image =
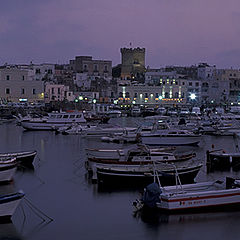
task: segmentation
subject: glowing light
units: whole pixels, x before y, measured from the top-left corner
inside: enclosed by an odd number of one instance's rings
[[[193,100],[197,99],[196,98],[196,94],[195,93],[191,93],[190,95],[190,99]]]
[[[79,100],[83,100],[83,97],[81,96],[79,96]]]
[[[136,104],[136,101],[132,101],[133,104]]]
[[[161,96],[159,96],[159,100],[162,100],[164,98]]]
[[[93,103],[95,104],[96,103],[96,99],[93,99]]]
[[[19,99],[20,102],[27,102],[27,99]]]

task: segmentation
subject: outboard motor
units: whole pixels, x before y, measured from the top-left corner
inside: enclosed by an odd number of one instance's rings
[[[143,196],[142,200],[145,205],[151,208],[155,207],[157,202],[159,202],[159,197],[162,192],[158,184],[157,183],[153,183],[149,185],[148,185],[145,190]]]

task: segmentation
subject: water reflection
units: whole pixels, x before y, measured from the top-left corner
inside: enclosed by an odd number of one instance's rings
[[[158,227],[162,224],[182,224],[202,222],[202,223],[206,222],[215,221],[221,221],[225,219],[227,216],[229,219],[229,213],[231,213],[231,218],[235,219],[240,217],[240,209],[229,209],[226,211],[206,212],[193,213],[179,214],[174,213],[172,214],[164,213],[160,211],[157,209],[150,209],[139,211],[133,214],[134,218],[139,219],[144,223],[148,225],[153,227],[154,226]]]
[[[18,232],[15,226],[12,222],[7,222],[9,223],[1,223],[0,226],[0,239],[3,240],[19,240],[23,239],[21,235]]]

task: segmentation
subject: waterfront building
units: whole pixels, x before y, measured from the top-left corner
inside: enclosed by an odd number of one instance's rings
[[[177,78],[178,76],[176,72],[177,71],[165,71],[165,68],[161,68],[163,69],[148,69],[145,74],[145,84],[148,85],[153,85],[158,86],[160,85],[162,80],[166,81],[168,79],[172,80]]]
[[[187,102],[188,102],[195,105],[200,105],[201,103],[201,81],[197,79],[186,79],[187,89],[187,95],[186,93]]]
[[[211,66],[206,63],[200,63],[198,67],[198,78],[201,82],[202,88],[201,87],[202,93],[201,91],[202,97],[203,104],[204,103],[209,103],[215,100],[213,96],[214,91],[216,91],[216,87],[215,89],[216,83],[216,66]],[[216,92],[214,95],[215,96]]]
[[[240,71],[237,69],[223,69],[225,70],[221,70],[221,75],[219,78],[220,81],[221,79],[221,83],[219,84],[222,88],[220,92],[223,101],[234,104],[235,103],[239,103],[240,101]],[[225,87],[223,89],[223,83]]]
[[[69,86],[67,86],[60,84],[50,83],[46,83],[45,86],[45,102],[48,103],[52,101],[62,101],[66,100],[71,102],[75,100],[75,96],[72,91],[69,90]]]
[[[99,102],[99,92],[85,91],[81,91],[79,92],[75,92],[75,102],[82,102],[95,103]]]
[[[23,70],[15,66],[13,67],[7,66],[5,67],[0,69],[0,81],[1,85],[0,90],[0,97],[3,102],[9,101],[14,102],[39,102],[44,101],[44,84],[43,82],[38,80],[33,77],[33,71],[28,69]]]
[[[161,105],[166,106],[171,106],[182,105],[186,104],[187,86],[187,79],[177,79],[179,80],[171,79],[173,80],[167,79],[169,80],[161,80],[160,85],[156,86],[151,86],[144,84],[134,84],[136,83],[129,84],[123,83],[119,83],[118,88],[118,105],[123,106],[128,106],[136,105],[145,106],[149,106],[153,107]]]
[[[124,79],[131,79],[144,82],[145,64],[145,48],[141,48],[137,47],[139,48],[122,48],[120,49],[121,53],[121,78]]]
[[[75,60],[70,60],[70,69],[78,73],[84,73],[88,76],[92,76],[101,77],[107,78],[112,77],[112,61],[106,60],[96,60],[92,59],[92,56],[77,56],[76,55]]]

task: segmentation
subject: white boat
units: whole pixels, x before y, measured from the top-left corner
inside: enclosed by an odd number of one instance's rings
[[[6,220],[10,220],[10,219],[14,213],[16,209],[21,201],[21,200],[24,196],[24,193],[21,191],[11,194],[4,195],[0,196],[0,217],[1,221],[2,219]]]
[[[197,145],[201,140],[201,136],[200,134],[196,134],[187,130],[171,129],[163,129],[165,130],[160,130],[154,131],[151,133],[141,133],[141,140],[143,144],[150,145],[166,145],[170,146],[185,145]]]
[[[101,141],[106,142],[123,143],[136,143],[140,141],[139,136],[140,135],[135,132],[131,132],[125,131],[122,133],[114,133],[108,136],[101,137]]]
[[[135,107],[133,108],[132,108],[131,112],[131,116],[135,117],[139,117],[141,114],[141,109],[136,107]]]
[[[130,133],[134,133],[137,129],[138,128],[128,127],[117,127],[119,126],[111,127],[104,127],[96,126],[85,130],[83,134],[84,137],[100,137],[115,133],[122,133],[126,132],[126,131]]]
[[[143,198],[143,204],[150,207],[156,207],[161,210],[173,212],[175,211],[179,211],[208,210],[213,210],[214,208],[218,208],[222,211],[225,206],[228,210],[231,207],[240,206],[240,180],[236,180],[232,178],[227,177],[225,181],[218,181],[187,184],[172,186],[165,187],[161,187],[156,183],[149,185],[145,190]],[[153,193],[152,198],[153,201],[149,201],[151,193]],[[141,205],[141,201],[134,204],[137,208],[139,203]],[[155,191],[155,196],[153,197],[154,193]]]
[[[17,163],[16,158],[6,159],[7,158],[4,158],[0,159],[0,182],[8,182],[12,180],[17,168]]]
[[[53,112],[48,115],[48,117],[33,119],[35,118],[30,119],[26,119],[21,121],[21,125],[24,129],[31,130],[55,130],[55,129],[60,127],[69,126],[74,123],[78,123],[78,124],[82,123],[86,123],[86,120],[82,112]]]
[[[161,148],[153,149],[149,149],[145,147],[147,146],[141,145],[138,146],[133,148],[127,149],[91,149],[89,148],[85,149],[86,153],[88,159],[103,160],[109,160],[126,161],[130,155],[140,155],[140,153],[143,155],[149,155],[149,153],[157,155],[161,155],[163,151],[164,152],[171,152],[175,150],[175,148],[171,147]]]
[[[121,117],[122,113],[120,110],[109,110],[105,112],[105,115],[110,117],[113,118]]]
[[[5,159],[16,158],[16,161],[21,163],[22,165],[27,166],[31,166],[35,157],[37,153],[37,151],[22,151],[18,152],[14,152],[4,153],[0,153],[0,162],[4,160]]]
[[[63,135],[80,135],[87,134],[85,133],[91,129],[95,129],[96,127],[97,126],[85,125],[74,124],[71,126],[67,127],[63,127],[62,130],[58,129],[62,132]]]

